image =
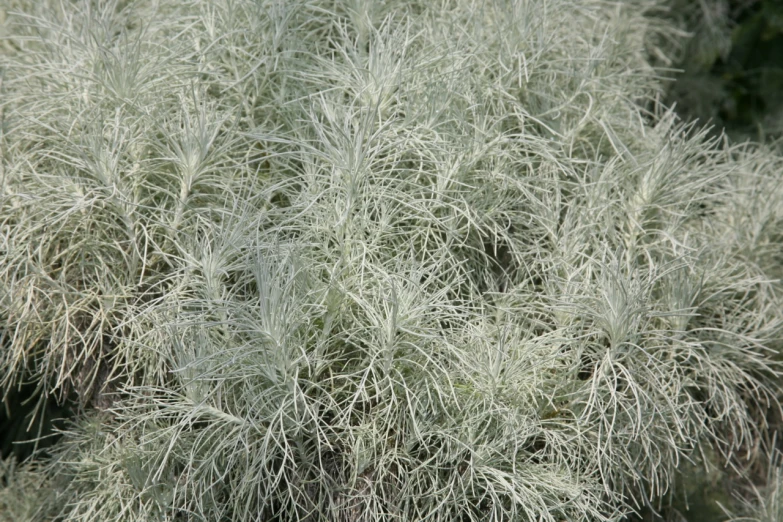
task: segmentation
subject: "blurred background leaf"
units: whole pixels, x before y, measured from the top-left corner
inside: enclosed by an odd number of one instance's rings
[[[713,125],[713,133],[717,135],[723,130],[732,138],[739,141],[750,139],[765,141],[780,138],[783,127],[783,3],[778,0],[690,0],[683,2],[675,2],[672,8],[672,15],[680,19],[692,36],[685,47],[678,67],[682,70],[671,85],[667,105],[676,104],[678,112],[683,118]]]

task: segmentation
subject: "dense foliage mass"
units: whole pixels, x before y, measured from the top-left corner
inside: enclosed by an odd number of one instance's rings
[[[376,2],[357,0],[95,0],[7,1],[3,30],[0,165],[0,382],[6,394],[28,389],[39,415],[51,402],[69,406],[74,415],[55,444],[22,463],[3,455],[0,520],[186,521],[609,521],[657,504],[676,488],[678,466],[690,460],[738,477],[766,458],[768,425],[778,412],[778,357],[782,328],[783,158],[762,146],[730,144],[682,123],[659,102],[663,94],[660,70],[681,35],[656,0],[423,0]]]

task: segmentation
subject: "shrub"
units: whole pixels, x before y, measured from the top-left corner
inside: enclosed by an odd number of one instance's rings
[[[677,35],[654,0],[615,3],[596,0],[373,2],[338,0],[88,1],[22,3],[8,12],[3,64],[2,198],[0,202],[0,304],[3,390],[34,382],[38,403],[61,402],[77,411],[61,438],[17,469],[9,456],[0,503],[35,497],[11,516],[37,520],[101,521],[110,520],[617,520],[666,496],[681,462],[711,453],[733,473],[741,474],[766,433],[766,414],[777,405],[782,308],[779,300],[783,195],[780,157],[767,149],[712,139],[655,102],[663,93],[655,63]]]

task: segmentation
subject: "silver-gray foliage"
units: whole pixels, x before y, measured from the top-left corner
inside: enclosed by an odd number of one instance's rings
[[[656,0],[421,0],[376,2],[360,0],[7,0],[2,45],[0,245],[1,381],[6,390],[33,379],[50,401],[74,396],[84,411],[50,453],[19,468],[7,459],[0,520],[135,521],[342,521],[615,520],[668,492],[681,462],[709,449],[738,473],[757,449],[767,408],[777,405],[775,352],[781,335],[782,159],[765,148],[712,141],[656,103],[662,93],[657,64],[678,37]]]

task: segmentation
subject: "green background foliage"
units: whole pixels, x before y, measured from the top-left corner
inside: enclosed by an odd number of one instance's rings
[[[783,3],[772,0],[738,1],[693,2],[673,5],[673,13],[682,13],[681,17],[692,34],[679,67],[683,69],[670,89],[668,103],[677,103],[679,113],[686,119],[698,119],[701,123],[714,125],[714,133],[720,133],[724,128],[735,139],[773,140],[780,137],[783,105]]]

